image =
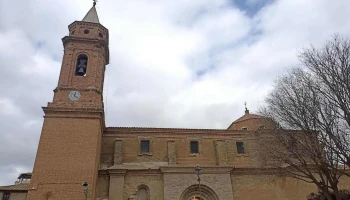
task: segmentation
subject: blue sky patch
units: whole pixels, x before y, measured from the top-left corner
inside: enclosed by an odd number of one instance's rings
[[[246,12],[248,16],[252,17],[256,14],[264,7],[269,5],[275,1],[276,0],[231,0],[233,4],[239,8],[241,10]]]

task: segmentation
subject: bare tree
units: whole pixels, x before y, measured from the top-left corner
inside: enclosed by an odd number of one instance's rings
[[[350,87],[350,39],[335,35],[332,40],[327,43],[323,48],[318,50],[314,47],[307,49],[305,49],[300,53],[299,58],[309,71],[318,86],[314,88],[318,93],[324,97],[325,101],[323,107],[331,108],[331,111],[325,113],[325,115],[321,118],[327,118],[318,122],[319,126],[318,129],[326,133],[328,137],[326,142],[331,142],[327,146],[335,151],[341,160],[342,163],[350,168]]]
[[[350,176],[345,168],[350,166],[350,141],[349,137],[350,117],[350,41],[339,36],[334,36],[323,48],[317,49],[313,47],[304,50],[300,53],[299,58],[303,65],[302,67],[289,70],[286,74],[278,78],[273,90],[268,96],[266,100],[267,106],[261,110],[262,114],[270,118],[279,123],[280,128],[271,132],[270,137],[264,136],[261,140],[261,144],[267,154],[274,161],[270,163],[282,168],[293,177],[310,183],[314,183],[319,189],[325,195],[327,199],[331,199],[331,193],[338,200],[342,199],[339,192],[338,185],[339,180],[342,175]]]
[[[332,195],[332,199],[329,199],[322,194],[310,193],[306,198],[306,200],[335,200],[335,197],[333,193]],[[341,199],[344,200],[349,200],[350,198],[350,191],[348,190],[341,190],[340,193]]]

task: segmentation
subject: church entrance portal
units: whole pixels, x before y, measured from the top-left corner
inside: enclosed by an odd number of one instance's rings
[[[184,190],[184,191],[181,196],[180,200],[219,200],[218,196],[216,194],[212,189],[205,185],[201,185],[200,187],[201,189],[199,192],[199,186],[197,185],[193,185]]]

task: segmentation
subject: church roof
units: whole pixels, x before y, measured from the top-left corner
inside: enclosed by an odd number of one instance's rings
[[[95,4],[94,5],[88,12],[85,16],[82,21],[86,22],[99,23],[100,23],[99,20],[96,9]]]
[[[28,191],[29,189],[29,183],[20,183],[22,184],[12,185],[4,186],[0,186],[0,191]]]

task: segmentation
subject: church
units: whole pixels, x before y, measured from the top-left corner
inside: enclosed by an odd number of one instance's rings
[[[318,191],[313,185],[282,175],[275,169],[264,167],[258,160],[257,156],[259,135],[263,134],[276,127],[272,121],[259,115],[251,114],[247,108],[242,116],[224,129],[149,128],[139,127],[108,127],[105,123],[103,92],[105,73],[109,60],[109,30],[100,23],[95,4],[81,21],[75,21],[68,26],[69,34],[62,38],[64,53],[57,87],[54,90],[53,100],[43,107],[44,120],[32,176],[26,200],[158,200],[288,200],[306,199],[307,194]]]

